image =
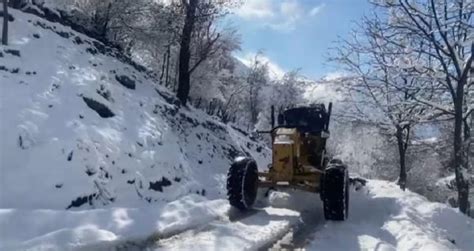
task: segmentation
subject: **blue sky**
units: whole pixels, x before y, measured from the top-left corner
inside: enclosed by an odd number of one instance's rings
[[[244,0],[244,4],[238,9],[232,19],[233,23],[238,29],[242,37],[242,51],[236,54],[239,58],[248,59],[261,48],[272,66],[271,69],[277,73],[302,67],[301,73],[312,78],[319,78],[332,72],[337,72],[337,68],[326,64],[328,50],[340,36],[347,36],[353,26],[353,21],[357,21],[365,14],[370,14],[370,4],[365,0]]]

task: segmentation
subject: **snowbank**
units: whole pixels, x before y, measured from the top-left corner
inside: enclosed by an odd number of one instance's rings
[[[0,209],[0,235],[2,239],[0,246],[0,251],[33,250],[163,250],[189,250],[193,249],[204,250],[232,250],[255,249],[270,244],[287,232],[290,228],[300,222],[300,213],[291,209],[268,207],[253,210],[243,213],[231,208],[226,200],[209,200],[197,195],[189,195],[168,204],[158,203],[141,208],[113,208],[75,211],[57,210],[42,210]],[[279,202],[287,206],[287,202]]]
[[[314,238],[307,250],[428,250],[432,251],[461,250],[474,250],[474,220],[463,215],[456,210],[443,204],[430,202],[422,196],[409,191],[403,192],[393,183],[382,181],[370,180],[365,190],[361,192],[355,192],[351,194],[350,214],[347,222],[329,222],[319,227],[315,234]]]
[[[225,213],[229,207],[226,201],[222,200],[209,201],[199,195],[190,195],[168,204],[157,204],[141,208],[114,208],[77,211],[0,209],[0,235],[2,240],[0,244],[0,250],[68,250],[80,248],[84,250],[102,250],[115,246],[134,247],[143,247],[148,244],[147,239],[153,240],[168,236],[206,223]]]

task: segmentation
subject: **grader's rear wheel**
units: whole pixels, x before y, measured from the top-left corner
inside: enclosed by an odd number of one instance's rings
[[[245,210],[251,207],[255,201],[257,195],[258,185],[258,172],[257,165],[255,161],[249,158],[241,158],[243,159],[236,160],[231,166],[228,172],[227,179],[227,193],[228,199],[231,205],[241,210]]]
[[[349,200],[349,179],[347,167],[337,160],[335,161],[331,161],[325,171],[322,187],[321,196],[323,201],[324,207],[324,215],[326,220],[341,221],[346,220],[348,216]]]

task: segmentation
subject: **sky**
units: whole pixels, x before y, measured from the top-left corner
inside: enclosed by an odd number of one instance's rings
[[[301,73],[310,78],[316,79],[338,71],[334,65],[327,64],[328,50],[341,37],[346,37],[354,26],[353,22],[358,20],[365,14],[370,14],[370,4],[365,0],[243,0],[243,4],[235,12],[231,18],[232,25],[238,29],[242,40],[242,50],[235,55],[244,62],[249,61],[257,51],[262,50],[274,75],[282,75],[285,71],[301,68]]]

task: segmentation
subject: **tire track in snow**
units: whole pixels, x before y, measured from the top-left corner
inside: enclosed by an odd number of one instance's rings
[[[256,209],[241,215],[232,210],[223,218],[196,229],[189,230],[170,238],[157,241],[154,246],[148,248],[148,250],[188,250],[192,249],[201,250],[244,250],[248,249],[253,250],[266,246],[272,243],[277,239],[286,234],[295,224],[299,224],[300,216],[298,212],[288,209],[268,207],[266,208]]]
[[[258,250],[298,250],[302,249],[307,246],[316,232],[317,232],[318,228],[324,224],[324,219],[323,215],[321,211],[316,211],[304,210],[301,214],[301,221],[299,224],[295,224],[289,231],[274,242],[269,245],[263,247]]]
[[[312,239],[315,233],[324,223],[323,206],[318,194],[311,193],[295,190],[283,190],[283,192],[276,192],[272,194],[269,199],[272,205],[280,207],[290,208],[300,213],[300,221],[292,226],[287,232],[283,234],[267,245],[258,249],[261,250],[292,250],[303,249]]]
[[[188,250],[192,249],[201,250],[245,250],[292,249],[304,247],[317,229],[324,222],[322,210],[322,204],[316,194],[290,190],[279,192],[272,192],[269,197],[267,202],[258,201],[256,206],[261,206],[262,208],[243,213],[231,208],[228,212],[218,219],[198,228],[183,232],[168,239],[163,239],[157,242],[147,250]]]

